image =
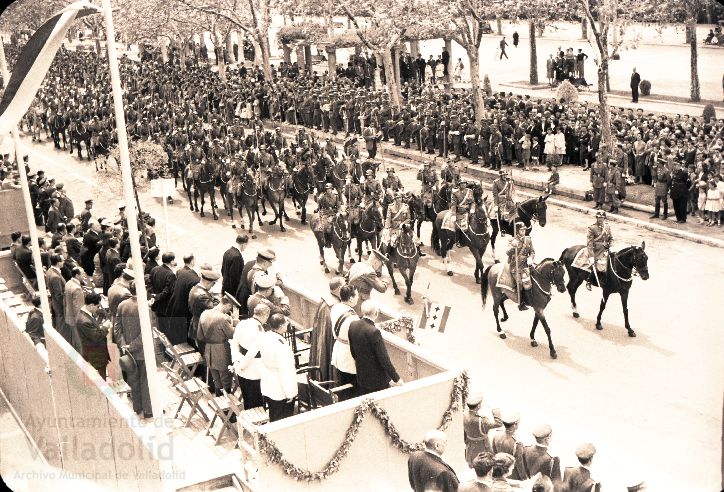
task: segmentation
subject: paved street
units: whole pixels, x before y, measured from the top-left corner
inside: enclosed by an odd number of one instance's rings
[[[415,304],[412,308],[390,293],[373,296],[392,308],[418,316],[428,284],[430,298],[453,306],[445,334],[415,332],[422,346],[469,370],[490,405],[521,411],[520,437],[528,441],[532,427],[548,421],[554,428],[552,451],[560,453],[564,465],[573,464],[575,445],[589,439],[598,449],[593,475],[615,490],[632,473],[644,476],[651,490],[713,491],[720,488],[722,409],[721,405],[724,343],[721,332],[720,304],[724,262],[722,250],[619,224],[612,224],[616,250],[645,240],[651,278],[647,281],[635,278],[630,298],[630,318],[638,338],[627,338],[618,296],[612,296],[603,318],[605,329],[599,333],[594,327],[600,291],[578,291],[579,319],[572,318],[567,294],[555,294],[547,312],[559,358],[550,360],[543,330],[537,333],[539,348],[531,348],[528,339],[533,311],[519,312],[509,302],[508,340],[500,340],[495,333],[492,306],[482,309],[479,288],[472,279],[473,261],[468,251],[453,252],[454,275],[451,279],[443,273],[441,260],[430,254],[421,260],[415,279],[414,294]],[[317,261],[317,247],[308,226],[301,226],[292,209],[286,234],[266,225],[248,250],[269,245],[276,250],[279,266],[291,282],[322,292],[328,280]],[[205,219],[190,213],[182,193],[168,211],[171,246],[178,256],[193,250],[198,263],[208,261],[218,266],[235,233],[226,217],[215,223],[209,213]],[[27,144],[32,170],[42,169],[64,183],[79,212],[85,198],[96,198],[96,215],[112,215],[117,199],[96,184],[93,164],[52,149],[52,143]],[[548,207],[548,226],[532,231],[538,260],[558,257],[564,248],[585,241],[586,228],[594,219],[561,208]],[[142,207],[156,218],[160,246],[165,246],[162,202],[141,193]],[[407,187],[416,189],[413,170],[397,171]],[[423,225],[423,240],[429,246],[430,223]],[[497,255],[503,257],[508,238],[499,241]],[[489,250],[483,260],[489,265],[493,259]]]

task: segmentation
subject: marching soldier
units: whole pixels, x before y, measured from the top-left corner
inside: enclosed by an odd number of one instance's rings
[[[556,484],[561,480],[560,459],[549,454],[548,449],[551,440],[552,430],[551,425],[542,425],[535,428],[532,433],[536,441],[535,445],[525,447],[522,454],[523,468],[527,474],[522,478],[527,479],[534,476],[539,473],[548,477]]]
[[[323,225],[325,240],[325,245],[327,248],[331,247],[332,222],[339,208],[339,196],[331,183],[325,183],[325,191],[319,195],[317,199],[319,216]]]
[[[526,235],[526,225],[522,222],[516,222],[515,227],[515,234],[510,243],[510,247],[507,253],[511,274],[514,280],[518,294],[519,306],[519,310],[526,310],[526,292],[530,290],[532,286],[529,267],[533,264],[535,253],[531,237]]]
[[[613,239],[609,225],[606,222],[606,214],[603,210],[596,213],[596,223],[592,224],[588,229],[586,250],[588,255],[588,263],[591,267],[591,272],[586,284],[586,287],[590,292],[592,280],[597,276],[599,280],[600,284],[605,284],[608,262],[609,249]],[[592,270],[595,268],[598,275]],[[603,285],[598,286],[603,287]]]
[[[467,231],[468,227],[468,218],[471,207],[474,202],[473,191],[464,185],[459,188],[454,186],[451,196],[450,210],[451,210],[453,214],[452,218],[457,225],[456,234],[457,243],[460,244],[460,238],[461,232]]]

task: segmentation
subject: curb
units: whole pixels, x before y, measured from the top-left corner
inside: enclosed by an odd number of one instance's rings
[[[724,249],[724,240],[709,237],[663,226],[638,219],[610,213],[607,220],[624,223],[651,231],[665,234],[674,237],[713,247]],[[589,215],[596,212],[593,208],[583,206],[563,200],[549,198],[547,203]],[[411,159],[409,155],[396,149],[386,148],[378,153],[378,157],[382,159],[382,154]],[[289,131],[298,127],[283,123],[275,122],[275,126],[280,126],[288,138],[296,136],[296,131]],[[313,129],[315,133],[324,135],[336,143],[343,143],[345,139]],[[411,163],[387,158],[388,160],[406,168],[417,169],[417,166]],[[487,173],[482,172],[477,176],[470,172],[470,166],[466,166],[465,174],[478,178],[484,177],[489,178]],[[518,191],[521,195],[529,198],[539,196],[528,191]],[[486,182],[480,182],[485,189],[491,189],[492,185]],[[565,196],[569,196],[564,193],[558,193],[565,189],[557,188],[556,193]],[[638,210],[649,213],[649,210]],[[535,184],[532,180],[525,180]],[[573,199],[580,199],[573,195]],[[521,187],[527,187],[523,183]],[[539,184],[541,191],[543,186]]]

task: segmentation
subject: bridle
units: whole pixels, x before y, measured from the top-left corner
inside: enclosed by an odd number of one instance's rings
[[[338,228],[337,225],[339,220],[339,216],[337,216],[332,222],[332,228],[335,235],[340,241],[345,242],[349,241],[350,239],[349,232],[348,230],[346,235],[343,235],[338,232]]]
[[[397,253],[401,258],[408,259],[412,259],[418,254],[417,249],[412,238],[411,228],[410,230],[409,228],[407,234],[404,230],[400,232],[399,240],[398,241],[398,245],[395,249]],[[412,252],[411,254],[407,254],[403,253],[402,248],[402,241],[403,237],[409,237],[409,248]]]
[[[633,265],[630,267],[631,272],[630,277],[626,279],[620,276],[616,271],[614,267],[614,263],[611,256],[616,256],[616,263],[624,269],[628,269],[628,267],[622,263],[617,254],[609,254],[609,264],[612,272],[616,278],[623,282],[631,282],[634,276],[639,276],[639,273],[635,265],[635,260]],[[635,247],[631,250],[634,255],[634,258],[637,253]]]

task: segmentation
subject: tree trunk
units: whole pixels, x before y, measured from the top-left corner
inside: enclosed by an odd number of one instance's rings
[[[502,35],[502,22],[501,18],[497,18],[496,21],[497,34],[500,35]]]
[[[234,65],[237,61],[234,55],[233,44],[232,36],[230,31],[227,35],[225,40],[229,63]]]
[[[166,44],[165,39],[161,38],[159,40],[159,45],[163,64],[167,64],[169,59],[168,54],[168,47]]]
[[[327,46],[325,49],[327,55],[329,78],[331,81],[336,80],[336,69],[337,65],[336,52],[336,48],[333,46]]]
[[[417,54],[420,53],[419,46],[419,40],[411,40],[410,43],[410,54],[414,61],[417,57]]]
[[[283,61],[288,64],[291,64],[291,53],[292,51],[290,47],[287,43],[282,44],[283,54]]]
[[[374,54],[376,61],[377,66],[374,71],[374,84],[376,90],[382,90],[383,86],[381,78],[382,66],[384,62],[383,58],[382,58],[378,52]]]
[[[389,49],[383,49],[381,54],[383,61],[385,72],[386,81],[391,103],[398,109],[400,106],[400,94],[399,85],[397,84],[395,72],[393,69],[394,63],[391,50]]]
[[[701,100],[700,93],[700,86],[698,72],[698,54],[696,28],[696,18],[689,18],[688,28],[690,35],[688,41],[690,45],[690,66],[691,82],[690,93],[692,102],[697,102]]]
[[[305,66],[309,73],[310,74],[312,74],[313,70],[313,61],[312,56],[311,45],[308,44],[304,46]]]
[[[586,40],[584,39],[588,39],[588,22],[587,18],[584,17],[581,22],[581,39]]]
[[[535,19],[529,19],[528,22],[530,54],[530,62],[529,81],[532,86],[538,84],[537,56],[536,36],[535,29]]]
[[[295,49],[296,59],[297,64],[300,70],[304,69],[305,63],[304,58],[304,49],[302,45],[297,45]]]
[[[607,100],[608,91],[606,87],[606,82],[608,79],[608,64],[609,62],[607,53],[602,54],[598,74],[598,87],[599,111],[601,130],[601,138],[597,160],[601,162],[607,163],[611,150],[611,134],[610,109]]]
[[[475,47],[471,50],[467,51],[469,62],[470,71],[471,89],[472,90],[476,124],[480,124],[485,115],[484,100],[480,84],[479,47]]]
[[[394,80],[399,91],[401,87],[401,81],[400,66],[399,62],[400,58],[400,47],[398,46],[391,49],[392,64],[391,68],[394,75]]]
[[[223,40],[219,32],[214,32],[213,35],[214,52],[219,76],[222,81],[226,82],[226,66],[223,54]]]
[[[261,57],[261,65],[265,76],[265,80],[270,81],[272,80],[272,76],[270,60],[270,54],[271,52],[268,31],[269,30],[261,32],[263,33],[259,36],[262,38],[257,40],[257,44],[259,45],[259,48],[257,57]]]
[[[179,59],[182,71],[186,70],[186,65],[188,53],[188,44],[187,40],[183,40],[182,42],[181,40],[181,44],[179,47]]]
[[[450,84],[452,80],[451,69],[452,58],[448,59],[448,66],[444,68],[448,75],[445,78],[445,83]],[[451,58],[452,55],[452,40],[449,38],[444,39],[445,44],[445,48],[448,53]]]

